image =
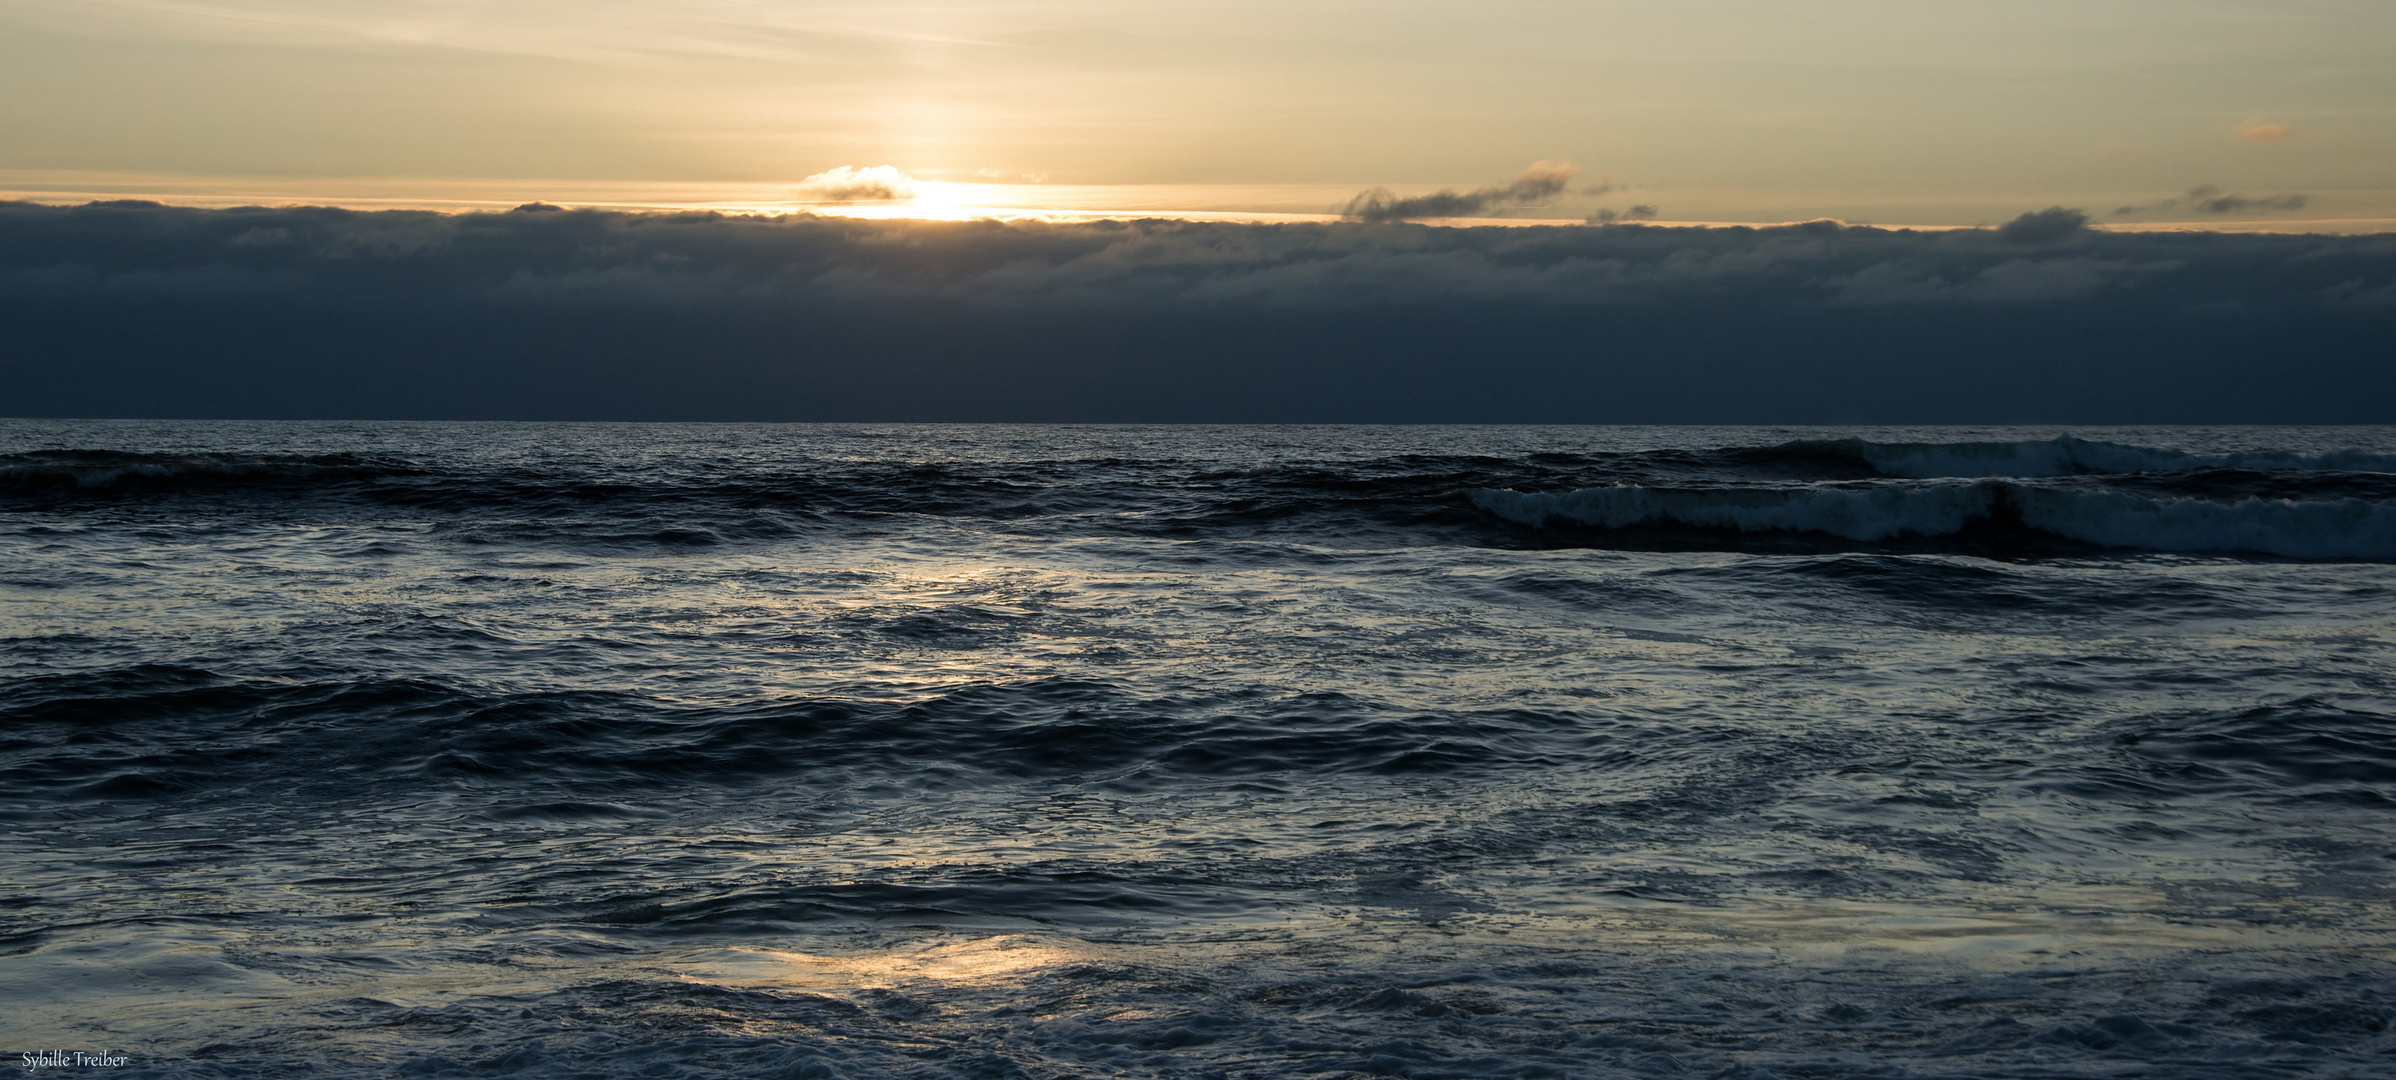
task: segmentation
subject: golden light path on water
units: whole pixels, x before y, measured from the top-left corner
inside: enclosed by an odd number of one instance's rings
[[[1992,972],[2037,968],[2067,956],[2160,957],[2190,950],[2219,953],[2250,949],[2327,949],[2386,955],[2385,946],[2345,933],[2250,926],[2235,918],[2188,918],[2151,890],[2085,887],[2011,899],[1993,897],[1912,903],[1786,900],[1710,908],[1612,895],[1590,897],[1556,912],[1462,912],[1428,923],[1402,913],[1364,909],[1302,914],[1186,935],[1149,931],[1118,936],[1039,932],[928,931],[923,937],[896,936],[855,951],[818,951],[764,944],[690,950],[663,962],[664,969],[689,982],[748,989],[786,989],[837,996],[938,987],[996,989],[1077,969],[1132,963],[1144,965],[1281,964],[1326,955],[1403,954],[1433,943],[1561,954],[1595,948],[1657,959],[1705,954],[1801,963],[1830,963],[1873,955]],[[2085,911],[2056,910],[2058,899],[2085,901]]]
[[[26,1029],[62,1031],[98,1012],[126,1031],[150,1032],[160,1025],[233,1024],[260,1008],[290,1013],[363,1000],[420,1008],[460,1007],[492,994],[537,994],[547,979],[570,973],[585,981],[665,977],[688,985],[805,994],[946,1015],[1022,996],[1035,984],[1133,969],[1203,978],[1238,969],[1268,983],[1326,969],[1364,969],[1427,956],[1501,954],[1532,960],[1603,954],[1628,964],[1928,965],[1956,972],[2034,972],[2065,961],[2130,963],[2190,954],[2224,957],[2256,949],[2389,957],[2385,935],[2321,926],[2334,903],[2290,897],[2266,920],[2250,895],[2229,907],[2203,911],[2165,887],[2045,884],[2033,896],[1998,885],[1981,892],[1913,902],[1784,897],[1708,905],[1587,891],[1497,910],[1458,910],[1437,917],[1370,899],[1329,907],[1301,904],[1245,918],[1074,930],[1001,926],[1014,918],[946,926],[891,922],[832,933],[768,934],[750,942],[651,951],[623,949],[592,925],[536,917],[517,928],[528,939],[579,945],[575,962],[524,955],[503,972],[425,961],[447,934],[380,918],[311,945],[286,945],[279,955],[339,963],[308,973],[226,963],[227,950],[243,952],[239,935],[220,926],[161,928],[131,943],[111,940],[111,927],[71,930],[42,955],[0,971],[0,992],[26,1002],[57,997],[16,1017]],[[2387,924],[2385,902],[2362,902],[2342,912],[2350,925]],[[490,909],[463,908],[430,918],[451,927],[493,917]],[[757,852],[761,867],[808,857],[795,850]],[[1126,1001],[1108,1020],[1144,1019],[1141,1003]]]

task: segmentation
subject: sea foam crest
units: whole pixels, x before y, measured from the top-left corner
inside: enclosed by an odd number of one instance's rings
[[[2053,439],[2009,442],[1881,443],[1858,439],[1789,442],[1772,450],[1803,455],[1832,455],[1859,459],[1884,476],[1900,478],[2052,477],[2218,468],[2257,470],[2322,470],[2396,473],[2396,455],[2348,449],[2312,455],[2275,451],[2250,451],[2211,455],[2090,440],[2064,436]]]
[[[2329,500],[2150,498],[2118,492],[2052,490],[1989,482],[1912,487],[1682,490],[1623,485],[1550,494],[1484,489],[1469,492],[1473,504],[1506,520],[1537,528],[1556,520],[1603,528],[1662,525],[1755,532],[1821,533],[1861,542],[1952,535],[2007,508],[2027,527],[2103,547],[2164,551],[2243,551],[2302,558],[2396,558],[2396,505],[2353,498]]]

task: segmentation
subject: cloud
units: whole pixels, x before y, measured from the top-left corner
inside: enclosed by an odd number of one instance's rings
[[[2129,275],[2175,270],[2179,265],[2168,261],[2137,265],[2125,261],[2072,257],[2043,259],[2017,258],[1989,265],[1954,281],[1921,264],[1896,261],[1881,263],[1832,282],[1834,304],[1859,306],[1940,304],[2019,305],[2085,300],[2121,282]]]
[[[635,62],[673,55],[809,64],[854,61],[861,50],[892,43],[977,48],[1002,47],[1006,13],[957,6],[947,10],[936,31],[914,9],[884,5],[774,5],[742,0],[692,0],[672,5],[646,0],[514,0],[505,4],[443,0],[378,0],[373,4],[299,0],[10,0],[8,15],[71,28],[140,26],[144,35],[271,46],[343,45],[525,56],[603,63]]]
[[[2258,117],[2245,120],[2236,125],[2234,131],[2237,138],[2243,142],[2266,145],[2274,145],[2286,142],[2294,135],[2291,129],[2282,124],[2266,122]]]
[[[2086,229],[2088,218],[2084,211],[2055,206],[2039,211],[2027,212],[1998,228],[1997,235],[2008,242],[2026,244],[2048,244],[2076,237]]]
[[[901,201],[912,199],[917,191],[917,180],[889,165],[860,168],[845,165],[806,177],[799,186],[799,193],[805,201],[839,203],[857,201]]]
[[[2205,214],[2224,215],[2236,213],[2285,212],[2302,209],[2309,204],[2309,196],[2298,194],[2253,197],[2229,193],[2214,184],[2203,184],[2190,189],[2181,197],[2166,198],[2151,204],[2122,206],[2111,212],[2116,216],[2185,211]]]
[[[2223,214],[2257,211],[2291,211],[2303,208],[2309,203],[2309,196],[2297,194],[2274,197],[2249,197],[2226,194],[2217,194],[2194,200],[2194,207],[2206,213]]]
[[[1362,223],[884,221],[802,214],[772,217],[567,210],[452,215],[301,207],[206,210],[126,203],[65,207],[0,202],[0,379],[12,415],[670,419],[1711,422],[2396,422],[2396,373],[2384,361],[2395,326],[2396,245],[2389,238],[2090,230],[2076,211],[2048,207],[1993,229],[1916,232],[1818,222],[1776,227],[1541,226],[1433,229]]]
[[[2334,306],[2383,307],[2396,308],[2396,279],[2378,288],[2369,288],[2362,279],[2352,279],[2333,286],[2323,292],[2325,302]]]
[[[1618,212],[1608,208],[1602,208],[1586,220],[1592,224],[1608,224],[1620,221],[1629,222],[1652,220],[1657,216],[1657,208],[1650,204],[1637,204]]]
[[[987,166],[976,169],[973,175],[974,179],[981,182],[1011,184],[1041,184],[1049,182],[1049,175],[1040,173],[1010,171]]]
[[[1578,170],[1572,165],[1537,161],[1508,184],[1461,192],[1449,189],[1423,196],[1399,197],[1386,188],[1373,188],[1354,197],[1343,210],[1344,217],[1375,224],[1426,218],[1474,217],[1492,208],[1535,203],[1563,193]]]
[[[2076,282],[2070,289],[2025,285],[1941,293],[1958,300],[2083,296],[2106,283],[2185,267],[2185,288],[2237,285],[2225,274],[2266,254],[2298,267],[2339,254],[2358,270],[2396,262],[2384,238],[2102,232],[2088,229],[2084,212],[2057,206],[2024,214],[1995,229],[1918,232],[1815,222],[1777,227],[1663,228],[1635,224],[1653,208],[1632,207],[1612,230],[1557,227],[1398,229],[1360,223],[1266,225],[1153,220],[1091,223],[882,221],[800,214],[780,217],[580,210],[463,214],[300,207],[211,211],[134,202],[66,208],[0,202],[0,267],[26,271],[76,264],[107,280],[126,273],[170,274],[203,269],[297,275],[343,303],[376,295],[585,297],[616,288],[615,302],[641,303],[650,284],[679,282],[646,299],[696,297],[736,308],[760,298],[837,306],[862,297],[1020,309],[1120,310],[1238,305],[1301,309],[1471,298],[1565,306],[1675,304],[1734,288],[1750,299],[1796,309],[1851,295],[1860,274],[1951,282]],[[2315,292],[2365,275],[2348,272],[2313,284]],[[370,278],[379,290],[348,296]]]

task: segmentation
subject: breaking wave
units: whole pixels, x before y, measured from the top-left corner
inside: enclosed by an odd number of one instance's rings
[[[2115,491],[2072,491],[1984,481],[1917,487],[1680,490],[1624,485],[1550,494],[1481,489],[1469,493],[1474,505],[1508,521],[1538,529],[1557,521],[1603,529],[1664,526],[1752,533],[1812,533],[1869,543],[1909,537],[1950,537],[1978,525],[2017,526],[2100,547],[2176,552],[2237,551],[2301,558],[2396,558],[2396,505],[2353,498],[2330,500],[2155,498]]]

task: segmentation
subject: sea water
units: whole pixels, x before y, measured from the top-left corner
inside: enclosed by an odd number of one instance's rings
[[[2396,700],[2396,430],[1094,427],[4,422],[0,443],[0,1063],[40,1072],[81,1052],[106,1076],[934,1077],[2373,1076],[2396,1073]]]

